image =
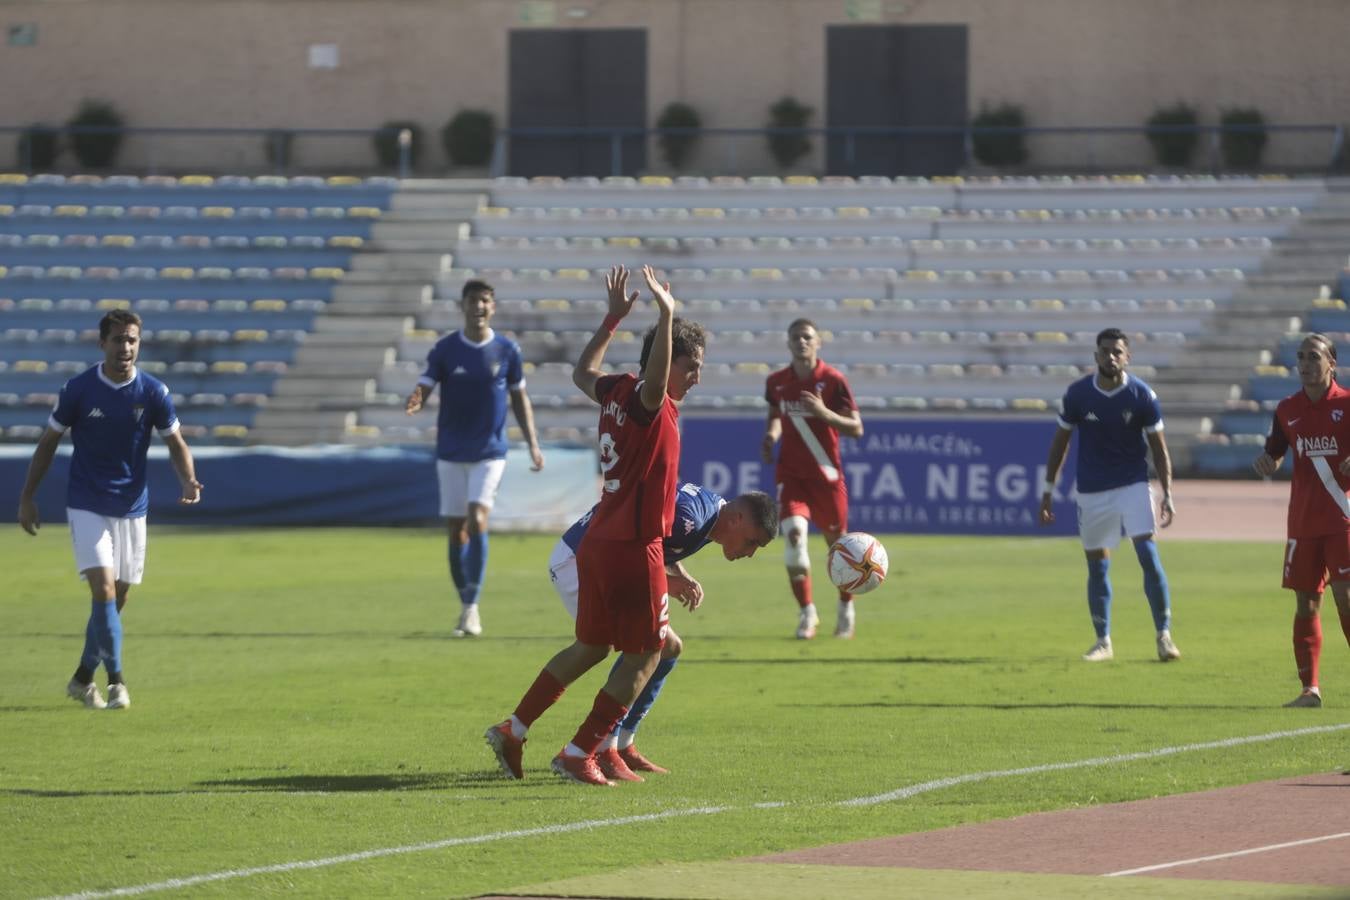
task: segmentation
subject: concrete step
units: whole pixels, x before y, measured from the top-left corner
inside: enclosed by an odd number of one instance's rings
[[[352,410],[287,409],[284,405],[273,404],[266,408],[259,410],[254,419],[254,423],[250,430],[252,437],[256,437],[263,431],[274,429],[302,432],[311,432],[318,429],[345,431],[348,426],[356,424],[356,413]]]
[[[412,302],[396,300],[350,301],[339,303],[330,303],[325,310],[325,315],[343,318],[357,318],[375,316],[397,315],[416,318],[434,307],[429,299]]]
[[[412,282],[396,283],[375,283],[340,283],[333,288],[332,303],[384,301],[421,304],[430,303],[434,297],[433,284]]]
[[[401,338],[414,324],[407,316],[390,315],[360,318],[340,317],[324,315],[316,318],[307,339],[306,344],[321,343],[325,340],[333,340],[351,342],[352,338],[369,343]],[[342,336],[341,340],[329,336]]]
[[[365,346],[329,346],[304,344],[297,349],[287,377],[305,377],[350,376],[354,373],[365,374],[375,372],[396,361],[397,353],[393,346],[386,344],[373,344]]]
[[[432,279],[452,268],[452,256],[442,248],[428,251],[411,251],[367,250],[352,256],[349,273],[362,272],[394,273],[398,276],[414,276]]]
[[[470,227],[466,217],[456,217],[438,214],[435,218],[402,218],[386,217],[376,222],[372,228],[372,239],[378,242],[409,239],[442,240],[448,242],[456,241],[469,237]]]
[[[274,401],[288,398],[323,399],[331,402],[347,404],[354,408],[367,401],[375,392],[375,379],[367,377],[325,378],[310,378],[289,374],[275,383],[272,396]],[[275,408],[274,402],[270,408]]]

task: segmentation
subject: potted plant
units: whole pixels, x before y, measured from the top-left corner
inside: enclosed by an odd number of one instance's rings
[[[685,168],[700,137],[698,131],[701,127],[701,117],[693,107],[685,103],[676,101],[667,105],[656,121],[656,128],[661,129],[682,129],[686,131],[671,133],[661,133],[658,139],[662,154],[669,167],[679,172]]]
[[[1268,138],[1264,117],[1260,111],[1254,108],[1233,108],[1221,112],[1220,123],[1223,128],[1219,137],[1225,168],[1252,169],[1260,166],[1263,150]]]
[[[984,133],[972,133],[973,152],[976,160],[983,165],[997,167],[1021,165],[1027,161],[1028,155],[1024,133],[1015,131]],[[1009,103],[1004,103],[996,106],[982,106],[980,112],[970,120],[972,128],[1024,128],[1027,124],[1022,106]]]
[[[48,170],[52,168],[60,152],[60,128],[35,123],[22,131],[17,139],[16,156],[19,163],[26,171]]]
[[[482,110],[461,110],[443,128],[441,134],[442,145],[451,164],[457,166],[485,166],[490,162],[495,138],[495,122],[492,113]]]
[[[115,161],[125,136],[120,129],[124,126],[123,118],[112,104],[98,100],[85,100],[74,115],[67,122],[70,146],[81,166],[88,168],[110,168]],[[98,129],[89,131],[77,130],[85,128]]]
[[[804,134],[782,133],[770,133],[767,138],[770,153],[781,168],[787,169],[811,150],[811,140]],[[770,106],[768,127],[775,129],[805,128],[814,112],[812,108],[804,105],[792,97],[785,97]]]
[[[1158,162],[1162,165],[1172,167],[1184,167],[1189,165],[1199,140],[1199,133],[1194,130],[1185,130],[1184,126],[1195,127],[1198,123],[1198,114],[1194,107],[1184,102],[1179,102],[1171,106],[1160,108],[1147,120],[1147,136]]]
[[[410,143],[408,149],[409,166],[415,168],[420,154],[421,138],[421,127],[415,122],[400,120],[386,121],[373,137],[373,145],[380,167],[394,169],[400,166],[400,134],[405,130],[410,133]]]

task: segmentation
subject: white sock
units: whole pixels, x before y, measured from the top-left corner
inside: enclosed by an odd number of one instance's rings
[[[615,734],[611,733],[602,742],[599,749],[602,751],[612,749],[617,749],[618,739]]]
[[[564,755],[574,758],[584,758],[589,755],[582,750],[573,743],[570,742],[564,747],[563,751]]]
[[[635,738],[635,731],[625,729],[621,729],[618,736],[617,745],[618,749],[625,749],[633,745]]]
[[[526,737],[528,729],[514,714],[510,716],[509,722],[512,733],[515,738],[523,741]]]

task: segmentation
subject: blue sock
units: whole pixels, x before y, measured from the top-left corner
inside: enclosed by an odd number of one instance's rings
[[[641,721],[653,705],[662,689],[665,680],[678,662],[678,658],[661,660],[642,691],[617,728],[635,733]]]
[[[466,605],[477,602],[484,576],[488,555],[488,534],[484,532],[471,533],[465,546],[463,565],[463,575],[465,583],[461,591],[461,602]]]
[[[450,572],[453,584],[462,597],[466,582],[464,572],[464,557],[465,545],[456,543],[452,538],[448,546],[448,555]]]
[[[101,656],[98,641],[98,629],[96,625],[96,617],[102,617],[101,601],[92,601],[91,612],[86,627],[85,643],[80,662],[80,668],[92,672],[97,670],[101,662]]]
[[[1110,611],[1112,591],[1108,575],[1110,560],[1105,557],[1100,559],[1087,559],[1089,574],[1087,586],[1088,604],[1095,631],[1098,639],[1108,637],[1110,628]]]
[[[1144,580],[1144,588],[1152,613],[1156,629],[1160,631],[1170,629],[1170,598],[1168,582],[1159,557],[1155,540],[1134,541],[1135,550],[1143,572]]]
[[[121,673],[122,628],[115,600],[107,601],[92,601],[92,612],[91,619],[99,657],[109,673]]]

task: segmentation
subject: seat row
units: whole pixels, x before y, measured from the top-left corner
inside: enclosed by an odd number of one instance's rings
[[[205,442],[233,445],[248,443],[250,429],[248,424],[234,423],[224,423],[212,425],[195,423],[180,425],[180,433],[193,444]],[[30,443],[40,438],[46,424],[21,423],[9,425],[0,430],[0,434],[7,443]]]
[[[251,313],[269,314],[290,312],[315,314],[323,311],[328,301],[316,298],[302,298],[286,299],[260,298],[249,300],[225,298],[210,300],[191,298],[144,298],[133,301],[115,298],[106,298],[95,301],[87,298],[72,297],[56,299],[41,297],[32,297],[17,299],[0,297],[0,312],[23,311],[48,312],[87,312],[92,310],[131,309],[139,313],[157,314],[170,311],[200,313],[204,312]]]
[[[366,238],[358,235],[334,235],[330,236],[308,235],[244,235],[148,234],[138,235],[109,233],[100,235],[71,233],[61,235],[40,233],[18,234],[0,234],[0,248],[54,248],[63,247],[86,248],[98,247],[161,250],[182,248],[239,250],[246,249],[295,249],[312,250],[328,248],[350,250],[362,247]]]
[[[267,267],[259,266],[245,266],[233,268],[221,266],[167,266],[158,268],[150,266],[88,266],[64,265],[42,266],[18,265],[6,267],[0,264],[0,279],[53,279],[58,280],[81,279],[105,280],[128,279],[226,280],[231,279],[263,279],[296,280],[309,279],[338,280],[344,277],[345,269],[335,266],[318,266],[307,268],[296,266]]]
[[[383,215],[383,209],[373,206],[318,206],[314,207],[286,206],[273,207],[220,205],[206,206],[176,205],[58,204],[19,204],[0,203],[0,222],[9,219],[28,219],[41,220],[51,218],[101,219],[157,219],[196,220],[201,219],[246,220],[377,219]]]
[[[364,187],[392,190],[398,187],[398,179],[387,176],[358,177],[354,176],[292,176],[270,175],[245,176],[235,175],[197,175],[191,174],[179,176],[157,175],[116,175],[39,173],[32,175],[20,173],[0,173],[0,185],[65,186],[75,187],[160,188],[168,187],[191,188],[224,187],[239,189],[256,188],[301,188],[310,189]]]

